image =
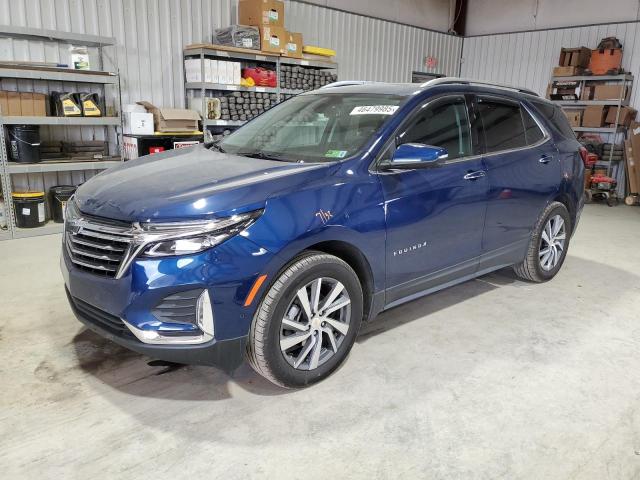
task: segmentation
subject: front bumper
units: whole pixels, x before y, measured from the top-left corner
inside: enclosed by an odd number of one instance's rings
[[[160,345],[146,344],[140,341],[127,330],[115,328],[97,318],[82,308],[78,308],[77,301],[73,299],[68,290],[66,291],[70,306],[77,319],[83,323],[86,327],[99,335],[108,339],[128,349],[156,359],[182,364],[216,366],[226,372],[231,373],[242,364],[246,347],[246,336],[234,339],[219,341],[213,340],[204,344],[186,346],[182,345]]]
[[[102,277],[79,269],[73,265],[64,248],[61,258],[61,269],[70,305],[76,317],[90,329],[124,347],[157,359],[179,363],[217,366],[226,371],[232,371],[243,362],[248,331],[262,291],[251,305],[245,307],[244,302],[256,278],[263,273],[270,277],[275,257],[245,238],[237,236],[219,246],[197,255],[160,259],[141,259],[134,261],[128,273],[120,279]],[[168,297],[195,290],[208,292],[210,299],[214,325],[214,335],[212,340],[196,344],[145,343],[134,335],[132,331],[155,332],[190,333],[189,326],[182,327],[162,321],[154,309]],[[176,332],[176,328],[186,328],[184,332]]]

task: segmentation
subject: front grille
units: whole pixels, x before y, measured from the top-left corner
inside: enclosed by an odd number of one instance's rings
[[[119,317],[110,314],[79,299],[71,296],[67,290],[67,294],[76,312],[86,320],[95,325],[102,328],[115,335],[122,337],[132,336],[130,331]]]
[[[84,217],[78,225],[70,225],[66,230],[66,248],[71,261],[77,268],[107,277],[115,277],[117,272],[127,253],[132,240],[131,227],[124,223],[105,221]]]

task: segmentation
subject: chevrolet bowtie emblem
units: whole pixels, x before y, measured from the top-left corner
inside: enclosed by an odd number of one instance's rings
[[[320,218],[324,225],[325,224],[333,217],[333,216],[331,212],[320,209],[315,215],[315,216]]]

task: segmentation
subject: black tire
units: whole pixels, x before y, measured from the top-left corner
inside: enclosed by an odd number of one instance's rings
[[[514,265],[514,270],[517,276],[525,280],[538,283],[547,281],[553,278],[558,272],[562,266],[565,259],[569,246],[572,228],[570,216],[568,210],[562,203],[556,202],[551,202],[544,210],[541,214],[533,230],[525,258],[521,264]],[[540,261],[539,254],[542,241],[542,233],[549,219],[556,215],[560,215],[564,221],[566,240],[559,261],[553,268],[547,271],[543,269]]]
[[[347,263],[337,257],[320,252],[310,251],[294,259],[278,276],[265,294],[254,316],[249,334],[247,345],[247,355],[249,363],[256,372],[274,384],[287,388],[298,388],[310,385],[326,378],[343,363],[354,343],[363,317],[363,295],[361,285],[357,275]],[[298,290],[318,277],[330,277],[342,283],[351,300],[349,328],[337,350],[328,360],[313,370],[299,370],[288,363],[280,347],[280,337],[283,317],[287,308],[296,295]]]

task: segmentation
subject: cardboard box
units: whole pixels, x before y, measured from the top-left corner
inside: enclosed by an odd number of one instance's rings
[[[566,109],[568,110],[562,109],[570,125],[573,127],[581,126],[583,112],[579,109]]]
[[[585,85],[581,92],[580,99],[583,100],[592,100],[594,95],[595,89],[595,85]]]
[[[584,110],[582,121],[582,126],[587,127],[600,127],[604,126],[606,116],[608,107],[599,105],[589,105]]]
[[[209,74],[212,83],[219,83],[219,81],[218,60],[209,60]]]
[[[239,62],[232,62],[233,72],[233,82],[231,82],[235,85],[240,85],[242,76],[241,75],[241,63]]]
[[[20,94],[17,92],[11,91],[7,92],[8,102],[8,116],[21,116],[21,103]]]
[[[154,121],[153,114],[145,112],[146,113],[132,112],[123,112],[123,133],[127,134],[146,135],[153,135],[154,131]]]
[[[34,116],[47,116],[47,95],[40,93],[33,93],[33,104]]]
[[[621,98],[621,95],[623,100],[626,99],[627,93],[627,88],[622,85],[595,85],[594,98],[596,100],[617,100]]]
[[[635,159],[632,145],[631,140],[625,140],[625,154],[627,166],[627,177],[628,175],[630,194],[636,194],[640,193],[640,166]]]
[[[29,92],[20,92],[20,99],[21,115],[26,116],[34,116],[33,99],[33,93]]]
[[[284,3],[279,0],[240,0],[238,3],[238,23],[242,25],[257,26],[271,26],[284,27]]]
[[[570,66],[558,66],[553,68],[553,76],[559,77],[564,76],[572,76],[581,75],[584,69],[582,67]]]
[[[629,143],[631,147],[632,154],[631,156],[632,160],[631,161],[633,165],[637,184],[637,188],[640,189],[640,123],[634,121],[631,124],[629,132]],[[633,193],[640,193],[640,192],[634,191]]]
[[[185,76],[186,82],[190,83],[195,82],[203,82],[202,73],[202,63],[200,59],[184,59],[185,72]]]
[[[155,131],[164,132],[189,132],[198,131],[198,124],[200,117],[196,111],[185,109],[155,107],[151,102],[142,101],[137,103],[145,107],[147,111],[153,115]]]
[[[618,121],[618,125],[622,125],[627,127],[635,120],[636,114],[636,110],[630,107],[621,107],[619,116]],[[605,120],[605,123],[610,124],[615,124],[616,120],[617,107],[610,107]]]
[[[580,47],[576,48],[562,48],[561,51],[558,66],[573,66],[585,68],[588,67],[591,54],[591,50],[586,47]]]
[[[265,52],[280,54],[284,54],[285,50],[285,44],[287,32],[283,27],[275,26],[260,26],[261,50]]]
[[[0,115],[7,115],[9,109],[7,92],[5,91],[0,91]]]
[[[292,32],[287,31],[285,41],[285,50],[284,55],[288,57],[297,58],[302,58],[303,38],[302,33]]]

